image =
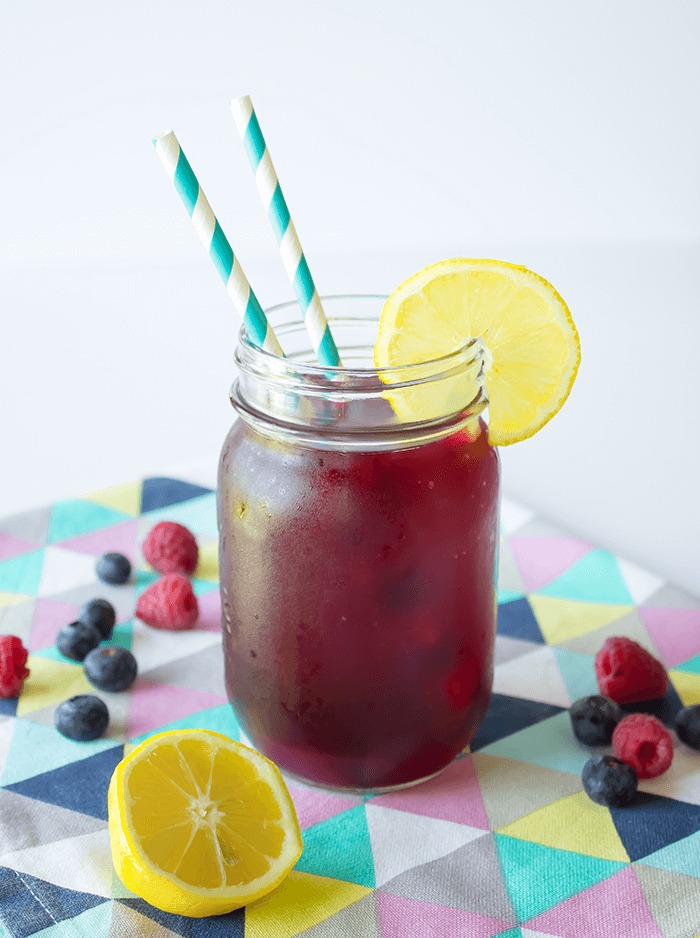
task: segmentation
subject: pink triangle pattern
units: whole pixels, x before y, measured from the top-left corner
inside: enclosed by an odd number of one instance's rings
[[[639,607],[638,611],[666,666],[673,667],[700,653],[700,609]]]
[[[609,938],[613,935],[617,938],[664,938],[655,921],[631,865],[600,883],[578,894],[526,923],[534,929],[552,933],[563,938]]]
[[[300,826],[303,829],[330,818],[362,803],[362,797],[331,794],[322,790],[287,781],[287,785],[294,802]]]
[[[592,550],[592,544],[577,539],[565,537],[515,537],[510,538],[510,545],[525,586],[528,591],[534,591],[548,584],[566,571],[575,563]]]
[[[221,632],[221,601],[218,589],[204,594],[198,597],[199,617],[197,628],[207,631],[214,632]]]
[[[11,558],[37,549],[37,545],[15,537],[0,530],[0,562]]]
[[[138,557],[137,543],[138,537],[138,519],[133,519],[62,541],[57,546],[81,553],[99,556],[107,552],[119,552],[128,557],[132,564],[136,564]]]
[[[74,621],[80,607],[77,605],[53,599],[43,598],[37,598],[28,645],[29,651],[36,651],[55,644],[56,634],[62,626]]]
[[[373,798],[371,803],[428,817],[455,822],[486,830],[490,829],[478,781],[471,757],[467,756],[452,763],[435,778],[415,787],[393,792]]]
[[[434,905],[379,892],[379,911],[383,938],[425,938],[429,935],[433,938],[490,938],[509,928],[512,924],[468,911]]]
[[[225,697],[207,692],[177,686],[163,685],[139,679],[133,686],[130,692],[129,737],[133,738],[149,732],[164,725],[174,722],[202,710],[218,706],[227,702]]]

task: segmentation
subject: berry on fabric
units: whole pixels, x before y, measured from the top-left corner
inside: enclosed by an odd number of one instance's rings
[[[149,586],[137,601],[136,616],[150,626],[168,630],[182,630],[192,627],[198,619],[199,613],[197,599],[188,578],[181,574],[168,574]]]
[[[109,640],[112,636],[113,629],[116,621],[116,613],[112,604],[104,598],[96,598],[88,601],[80,610],[77,617],[78,621],[91,625],[98,629],[103,640]]]
[[[130,651],[118,645],[109,645],[94,649],[86,656],[84,664],[85,675],[92,684],[99,689],[109,692],[117,692],[125,690],[132,684],[136,677],[138,669],[136,659]]]
[[[600,746],[609,745],[612,738],[612,734],[623,715],[619,706],[610,698],[598,695],[592,695],[580,699],[574,702],[569,709],[569,713],[574,734],[579,741],[589,746]]]
[[[80,742],[96,740],[104,734],[109,721],[109,712],[106,704],[99,698],[93,695],[78,695],[70,698],[59,705],[54,714],[54,723],[56,728],[63,736]]]
[[[655,717],[648,714],[636,713],[625,717],[616,727],[612,739],[613,748],[616,756],[634,769],[638,777],[643,779],[657,777],[668,769],[673,759],[673,740],[665,726]]]
[[[660,698],[666,694],[668,687],[668,676],[664,665],[647,652],[640,644],[626,637],[612,637],[607,639],[595,659],[595,669],[601,693],[619,704],[629,703]]]
[[[676,716],[675,721],[675,726],[676,732],[680,740],[688,746],[699,751],[700,751],[700,705],[691,705],[680,710]]]
[[[19,696],[23,688],[25,679],[29,676],[30,672],[26,667],[28,653],[19,637],[12,635],[1,635],[0,640],[0,698],[15,698]]]
[[[582,773],[582,781],[584,789],[590,798],[597,804],[609,807],[622,807],[629,804],[634,798],[637,790],[638,780],[634,769],[620,760],[612,756],[598,755],[592,757],[585,763]]]
[[[98,578],[107,583],[114,585],[121,585],[127,582],[131,573],[131,564],[127,557],[117,552],[110,552],[101,556],[96,563],[96,571]]]
[[[142,548],[145,559],[154,569],[162,574],[178,573],[186,575],[191,575],[197,567],[198,559],[198,546],[193,534],[184,526],[174,522],[164,521],[155,525],[143,542]]]
[[[61,654],[76,661],[82,662],[88,653],[97,647],[102,639],[101,634],[95,626],[81,621],[74,621],[62,627],[59,631],[56,638],[56,645]]]

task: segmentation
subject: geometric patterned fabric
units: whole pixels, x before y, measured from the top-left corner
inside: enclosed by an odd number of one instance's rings
[[[495,679],[492,705],[470,750],[435,779],[415,788],[369,798],[336,795],[290,783],[304,835],[304,854],[281,888],[244,910],[212,919],[189,919],[157,911],[125,889],[112,871],[106,820],[106,790],[114,766],[137,742],[165,728],[206,727],[241,738],[223,686],[214,497],[212,489],[179,479],[151,478],[0,521],[0,633],[18,634],[30,651],[30,676],[19,701],[0,701],[0,937],[140,936],[195,938],[338,938],[693,938],[700,935],[700,756],[677,742],[673,767],[660,778],[640,782],[640,795],[632,808],[611,810],[594,805],[582,792],[579,774],[589,753],[573,739],[566,710],[573,699],[597,691],[592,659],[608,635],[629,635],[665,661],[672,685],[657,713],[669,723],[680,706],[700,702],[700,603],[655,576],[595,546],[569,536],[507,499],[503,505]],[[107,736],[90,744],[67,741],[52,728],[55,704],[88,688],[80,666],[65,659],[55,649],[55,634],[87,599],[105,595],[118,609],[114,640],[134,651],[140,676],[127,694],[104,694],[111,716]],[[197,535],[201,559],[193,580],[202,615],[196,629],[180,633],[158,632],[132,618],[137,597],[155,577],[140,555],[140,543],[153,524],[164,519],[182,522]],[[118,588],[96,582],[94,557],[118,549],[134,562],[134,581]]]

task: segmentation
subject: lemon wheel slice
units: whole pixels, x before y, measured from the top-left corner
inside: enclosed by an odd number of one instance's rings
[[[220,734],[203,730],[163,732],[145,741],[120,762],[111,779],[108,798],[110,839],[115,870],[126,887],[154,906],[168,912],[190,916],[205,916],[225,913],[259,898],[278,886],[302,853],[302,840],[292,800],[277,767],[258,753]]]
[[[424,362],[448,354],[478,336],[484,342],[485,382],[489,405],[489,441],[494,445],[508,445],[532,436],[557,413],[570,393],[580,361],[580,345],[577,331],[566,304],[552,285],[527,268],[496,260],[459,258],[431,265],[403,282],[385,302],[380,319],[378,336],[374,350],[375,365],[380,369]],[[403,421],[422,419],[418,395],[401,397],[397,413]]]

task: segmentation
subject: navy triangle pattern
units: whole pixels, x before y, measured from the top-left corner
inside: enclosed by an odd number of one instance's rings
[[[61,921],[73,918],[92,908],[109,900],[92,894],[66,889],[29,875],[6,867],[0,867],[0,922],[4,923],[14,938],[26,938]]]
[[[667,846],[700,830],[700,806],[643,792],[638,792],[634,802],[625,808],[610,808],[613,821],[624,846],[632,861],[639,860]]]
[[[116,766],[123,759],[124,747],[120,745],[103,751],[93,756],[13,784],[5,786],[6,789],[31,798],[89,815],[107,821],[107,793],[110,780]]]
[[[498,634],[513,638],[546,644],[544,637],[527,598],[523,598],[499,604],[497,630]]]
[[[175,933],[183,938],[244,938],[245,928],[245,916],[244,909],[240,909],[228,914],[206,918],[191,918],[164,912],[155,908],[141,899],[124,898],[117,901]]]
[[[494,693],[491,698],[485,717],[471,746],[471,751],[477,751],[495,742],[560,713],[564,712],[564,708],[540,702]]]
[[[18,698],[0,698],[0,716],[15,716],[18,703]]]
[[[154,477],[143,480],[141,511],[143,513],[181,503],[197,497],[211,493],[212,489],[175,479],[164,477]]]

